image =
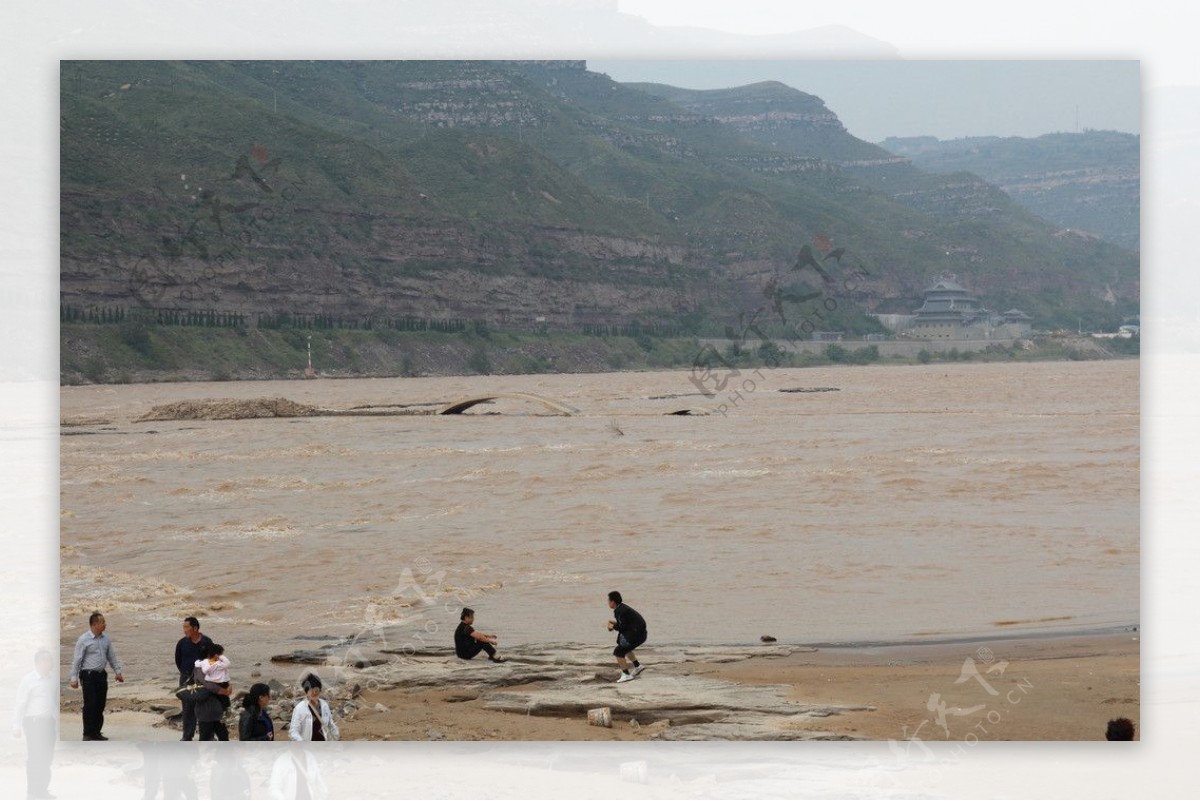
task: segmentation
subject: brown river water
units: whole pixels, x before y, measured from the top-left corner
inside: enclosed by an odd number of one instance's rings
[[[129,673],[168,676],[181,617],[196,613],[238,668],[309,644],[300,637],[356,637],[391,646],[448,645],[463,602],[477,609],[476,626],[509,643],[595,643],[600,657],[612,647],[605,593],[615,588],[648,619],[651,648],[753,643],[766,633],[785,643],[894,641],[1088,629],[1135,624],[1139,618],[1139,362],[1125,361],[851,367],[743,372],[742,399],[699,397],[686,372],[167,384],[61,388],[62,419],[93,422],[64,428],[61,443],[61,606],[64,663],[92,608],[101,609]],[[187,399],[280,397],[324,408],[451,401],[502,391],[536,393],[578,407],[580,414],[566,418],[526,400],[501,400],[458,416],[337,417],[133,423],[152,406]],[[667,416],[667,411],[723,404],[726,414]],[[782,393],[796,387],[837,387],[837,392]]]

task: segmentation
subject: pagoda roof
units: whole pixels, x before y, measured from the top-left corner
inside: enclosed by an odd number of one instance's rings
[[[945,291],[969,293],[967,289],[955,281],[952,277],[943,276],[938,278],[935,282],[924,290],[926,293],[936,291]]]

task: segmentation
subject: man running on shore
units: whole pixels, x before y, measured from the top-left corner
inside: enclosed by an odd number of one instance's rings
[[[200,623],[196,617],[191,616],[184,619],[182,626],[183,636],[176,644],[175,653],[175,661],[179,674],[179,688],[192,681],[195,662],[203,656],[206,648],[212,644],[211,639],[200,632]],[[191,741],[196,733],[195,701],[182,700],[182,741]]]
[[[497,662],[505,661],[503,657],[497,656],[495,646],[498,640],[495,635],[475,631],[473,627],[474,617],[474,610],[467,608],[463,608],[460,617],[461,621],[454,634],[456,656],[465,660],[471,660],[481,652],[487,653],[490,661]]]
[[[106,622],[104,617],[98,610],[89,616],[89,630],[80,636],[75,645],[70,676],[70,686],[78,689],[82,684],[83,704],[82,714],[83,722],[83,741],[107,740],[102,731],[108,687],[106,665],[112,664],[117,682],[124,682],[122,665],[116,654],[111,641],[105,633]]]
[[[614,619],[607,622],[608,631],[618,631],[617,645],[613,652],[622,671],[617,683],[629,682],[644,670],[633,651],[647,640],[647,627],[644,618],[635,610],[624,603],[620,591],[608,592],[608,605],[613,611]]]

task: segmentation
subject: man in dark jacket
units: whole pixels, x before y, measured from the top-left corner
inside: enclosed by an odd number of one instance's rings
[[[647,640],[647,627],[644,618],[635,610],[624,603],[620,592],[614,591],[608,593],[608,604],[615,617],[607,623],[608,630],[618,632],[617,645],[613,652],[622,671],[617,683],[629,682],[644,670],[633,651]]]
[[[210,638],[200,633],[200,624],[196,617],[189,616],[183,620],[183,636],[178,642],[175,649],[175,661],[179,674],[179,686],[182,687],[192,679],[195,662],[203,657],[206,648],[213,643]],[[182,741],[191,741],[196,733],[195,701],[182,700]]]

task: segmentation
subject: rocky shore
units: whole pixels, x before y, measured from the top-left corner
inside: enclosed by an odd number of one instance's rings
[[[649,647],[643,656],[647,669],[635,682],[615,685],[616,669],[601,649],[573,643],[503,649],[507,662],[461,661],[445,650],[379,651],[346,660],[346,643],[336,642],[277,655],[235,686],[242,690],[252,681],[266,681],[273,689],[272,713],[282,738],[298,689],[294,686],[309,668],[322,676],[345,740],[873,740],[906,739],[1087,740],[1102,739],[1105,721],[1121,715],[1139,720],[1139,634],[1132,632],[936,644],[818,648],[792,645]],[[135,740],[169,740],[178,738],[179,710],[169,679],[111,685],[109,736]],[[64,691],[64,738],[70,739],[71,719],[78,716],[78,696]],[[608,707],[611,727],[588,725],[588,710]]]

